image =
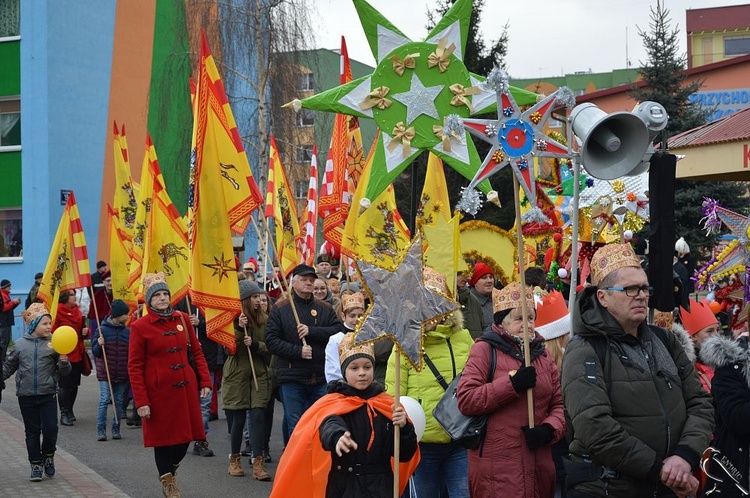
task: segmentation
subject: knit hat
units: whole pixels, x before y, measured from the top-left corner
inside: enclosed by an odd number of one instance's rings
[[[345,372],[347,365],[356,359],[363,358],[368,358],[374,365],[375,361],[374,348],[372,344],[356,344],[354,341],[354,333],[350,332],[345,334],[338,346],[339,355],[339,359],[341,366],[341,372],[345,379]]]
[[[473,287],[482,277],[488,274],[492,274],[494,277],[494,273],[489,266],[484,263],[479,262],[474,266],[474,271],[470,280],[469,281],[469,285]]]
[[[677,253],[680,257],[690,253],[690,248],[686,241],[685,241],[684,237],[680,237],[676,242],[674,247],[675,253]]]
[[[121,316],[126,315],[131,311],[128,306],[124,301],[119,299],[112,300],[110,315],[113,319]]]
[[[548,295],[543,297],[541,303],[538,304],[536,308],[535,330],[541,334],[545,340],[550,340],[570,333],[570,315],[564,297],[559,291],[553,290]]]
[[[161,272],[157,273],[147,273],[143,276],[142,281],[144,292],[144,299],[147,306],[150,306],[150,303],[153,296],[157,291],[165,290],[171,295],[171,293],[166,282],[164,273]]]
[[[688,334],[692,336],[709,326],[714,325],[719,323],[716,317],[709,307],[708,302],[705,300],[700,302],[690,299],[690,311],[680,307],[680,319]]]
[[[365,309],[365,296],[361,293],[356,293],[341,296],[342,310],[345,313],[352,309],[359,308],[363,310]]]
[[[256,283],[250,280],[241,280],[239,283],[239,287],[240,299],[243,300],[248,298],[254,295],[265,293]]]
[[[340,293],[343,297],[344,292],[348,292],[352,293],[361,292],[362,288],[358,282],[349,281],[347,282],[341,282]]]
[[[42,303],[32,303],[27,309],[22,312],[22,316],[25,322],[28,326],[28,333],[31,334],[44,316],[51,316],[45,305]]]
[[[11,283],[10,281],[6,279],[2,279],[0,282],[0,288],[5,289],[9,287],[10,287]]]
[[[634,267],[641,268],[640,262],[629,243],[624,244],[612,244],[606,245],[597,250],[592,256],[590,266],[593,285],[598,285],[606,276],[615,271],[625,267]]]

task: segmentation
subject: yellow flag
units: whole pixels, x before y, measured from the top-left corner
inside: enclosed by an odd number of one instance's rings
[[[153,195],[154,195],[154,181],[150,166],[151,156],[152,150],[155,159],[155,151],[149,134],[147,134],[145,152],[141,172],[140,187],[137,199],[138,199],[134,224],[131,252],[131,263],[127,285],[138,293],[142,272],[142,265],[144,254],[144,241],[147,234]]]
[[[441,215],[444,221],[448,221],[451,217],[451,210],[443,164],[442,160],[434,154],[430,153],[428,159],[425,180],[420,200],[417,211],[417,226],[421,227],[425,224],[429,225],[434,224],[438,221],[437,217]]]
[[[436,222],[431,225],[423,224],[424,238],[428,245],[425,254],[425,264],[431,267],[446,277],[446,284],[451,294],[455,293],[455,283],[460,255],[460,244],[459,235],[460,215],[456,214],[452,219],[446,220],[441,216],[437,216]]]
[[[116,211],[112,207],[108,205],[109,233],[110,240],[109,265],[112,276],[112,291],[114,299],[121,299],[132,309],[137,308],[137,298],[135,293],[131,288],[127,286],[131,261],[129,244],[125,232],[120,225],[119,217]]]
[[[71,192],[61,218],[55,238],[53,242],[38,293],[38,297],[44,302],[50,312],[53,323],[56,316],[59,292],[92,286],[86,242],[75,199],[74,193]]]
[[[115,177],[114,210],[118,216],[121,229],[126,236],[126,242],[129,246],[132,240],[132,236],[135,226],[137,206],[136,191],[132,182],[128,148],[125,133],[125,125],[119,131],[116,122],[114,124],[114,155]]]
[[[297,240],[301,237],[294,199],[285,173],[281,162],[279,152],[274,137],[270,136],[270,151],[268,181],[268,190],[266,200],[265,217],[275,219],[275,245],[280,268],[284,275],[288,275],[298,263],[299,257],[297,250]]]
[[[371,172],[372,161],[378,140],[376,136],[360,181],[352,201],[352,207],[349,212],[344,230],[344,235],[342,241],[342,253],[352,258],[366,261],[385,268],[395,267],[400,259],[400,255],[408,246],[410,242],[409,232],[397,209],[393,186],[389,185],[383,192],[366,207],[361,205]]]

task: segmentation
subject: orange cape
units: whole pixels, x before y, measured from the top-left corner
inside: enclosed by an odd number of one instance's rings
[[[394,401],[390,395],[383,393],[366,400],[355,396],[345,396],[339,393],[326,394],[307,410],[300,419],[280,460],[270,498],[285,498],[289,497],[302,498],[320,498],[325,496],[327,482],[331,464],[331,453],[323,449],[319,437],[319,427],[329,415],[341,415],[349,413],[366,404],[392,420],[392,405]],[[399,468],[400,494],[405,490],[408,480],[416,468],[420,458],[419,447],[409,462],[401,462]],[[395,462],[391,457],[391,468]]]

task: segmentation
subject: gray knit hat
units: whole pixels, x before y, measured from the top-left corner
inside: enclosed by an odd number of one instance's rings
[[[256,283],[250,280],[240,280],[239,285],[240,299],[243,300],[257,294],[266,293]]]

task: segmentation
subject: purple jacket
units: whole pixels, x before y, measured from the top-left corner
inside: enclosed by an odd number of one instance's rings
[[[107,376],[104,361],[104,354],[105,352],[109,371],[111,382],[128,382],[129,378],[128,373],[128,361],[130,329],[124,325],[113,323],[108,315],[102,322],[101,328],[95,331],[91,341],[92,347],[92,352],[95,360],[97,377],[98,381],[107,381]],[[104,349],[99,345],[98,340],[100,334],[102,333],[105,341]]]

